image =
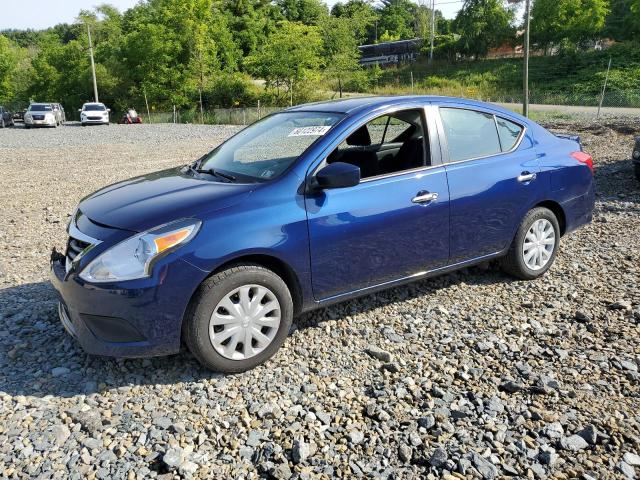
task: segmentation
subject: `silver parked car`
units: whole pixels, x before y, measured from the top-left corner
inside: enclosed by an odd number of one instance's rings
[[[24,116],[24,120],[25,128],[28,129],[32,127],[58,127],[58,122],[53,107],[50,103],[32,103],[27,110]]]

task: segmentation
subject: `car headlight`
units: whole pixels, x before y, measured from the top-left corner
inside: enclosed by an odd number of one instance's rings
[[[97,283],[119,281],[136,279],[150,276],[153,264],[160,258],[193,239],[201,227],[201,221],[192,218],[175,221],[135,235],[107,250],[90,262],[82,271],[79,276],[85,281]]]
[[[46,119],[52,119],[54,118],[54,114],[52,113],[46,113],[45,116]]]

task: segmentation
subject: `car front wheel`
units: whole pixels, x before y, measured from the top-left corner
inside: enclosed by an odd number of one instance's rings
[[[293,317],[293,301],[286,283],[275,273],[261,266],[248,264],[235,266],[220,272],[207,279],[197,291],[185,320],[184,331],[185,342],[192,353],[205,367],[219,372],[234,373],[245,371],[263,363],[273,355],[286,340]]]
[[[502,264],[505,271],[519,278],[529,280],[537,278],[544,274],[551,266],[555,260],[560,242],[560,231],[557,219],[553,212],[543,207],[537,207],[527,213],[521,223],[507,254],[504,258]]]

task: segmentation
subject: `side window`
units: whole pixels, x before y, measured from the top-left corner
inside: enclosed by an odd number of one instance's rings
[[[367,123],[367,127],[371,140],[371,145],[380,145],[383,143],[385,134],[389,121],[389,116],[385,115],[377,118]]]
[[[327,163],[341,162],[348,163],[359,167],[362,179],[404,171],[429,165],[429,157],[428,141],[425,133],[422,110],[406,110],[378,117],[361,126],[349,135],[327,158]]]
[[[500,117],[496,117],[496,121],[498,129],[499,138],[503,152],[509,151],[514,147],[520,136],[523,129],[520,125]]]
[[[493,115],[471,110],[452,108],[440,108],[440,113],[449,150],[450,162],[459,161],[496,154],[502,151]]]

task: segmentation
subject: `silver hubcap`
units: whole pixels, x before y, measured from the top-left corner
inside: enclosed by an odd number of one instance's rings
[[[214,348],[220,355],[233,360],[244,360],[252,357],[263,351],[273,340],[278,331],[281,318],[281,312],[279,303],[274,293],[264,286],[252,284],[242,286],[228,293],[218,304],[213,311],[209,325],[209,337]]]
[[[555,236],[555,231],[553,225],[546,219],[537,219],[530,227],[525,237],[523,245],[523,255],[524,261],[528,268],[532,270],[541,270],[550,260],[554,250],[556,241]]]

